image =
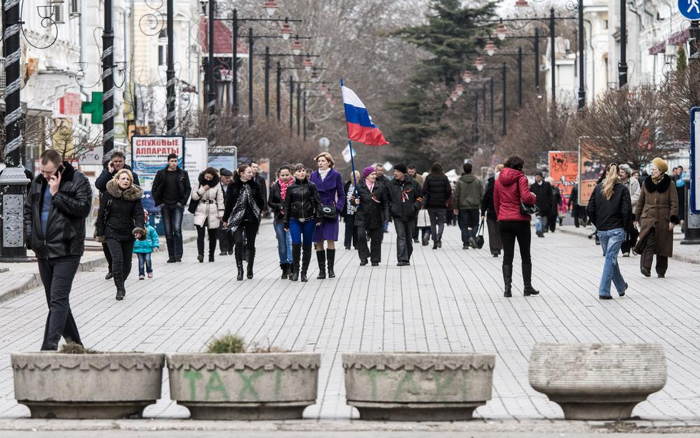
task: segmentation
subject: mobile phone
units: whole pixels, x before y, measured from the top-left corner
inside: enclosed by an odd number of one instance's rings
[[[65,169],[63,165],[59,165],[55,174],[56,175],[62,174],[63,173]]]

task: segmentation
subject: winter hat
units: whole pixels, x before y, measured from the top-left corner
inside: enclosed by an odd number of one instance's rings
[[[668,165],[666,161],[659,157],[657,157],[652,160],[652,164],[663,174],[667,172],[668,170]]]
[[[369,166],[364,169],[362,173],[363,178],[367,178],[370,174],[376,171],[374,167],[373,166]]]
[[[402,173],[406,174],[407,172],[407,166],[403,164],[397,164],[394,166],[394,170],[397,170]]]
[[[221,168],[219,173],[220,173],[221,176],[228,177],[232,177],[233,175],[233,173],[229,170],[225,168]]]
[[[631,176],[632,172],[632,171],[631,167],[627,164],[623,164],[625,163],[619,165],[619,169],[624,171],[629,175],[627,176]]]

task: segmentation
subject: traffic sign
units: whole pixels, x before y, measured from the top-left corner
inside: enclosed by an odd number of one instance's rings
[[[700,20],[700,0],[678,0],[678,8],[681,14],[685,17],[691,20]]]

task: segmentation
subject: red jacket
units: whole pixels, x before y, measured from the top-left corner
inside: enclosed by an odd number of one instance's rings
[[[528,205],[534,205],[536,202],[536,196],[530,192],[527,178],[522,171],[517,170],[510,168],[504,168],[500,173],[496,181],[494,189],[494,197],[493,201],[498,221],[530,221],[530,216],[521,214],[521,201]]]

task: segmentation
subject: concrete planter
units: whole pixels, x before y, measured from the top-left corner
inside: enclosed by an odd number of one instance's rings
[[[473,411],[491,399],[495,356],[488,354],[444,354],[398,353],[368,354],[343,354],[347,403],[357,408],[362,419],[398,421],[455,421],[472,419]]]
[[[41,353],[11,354],[11,360],[14,377],[15,397],[19,403],[28,406],[33,418],[90,419],[114,419],[141,416],[145,407],[156,402],[161,397],[162,375],[164,354],[130,353],[74,354]]]
[[[170,379],[170,397],[189,409],[193,419],[212,420],[276,420],[301,418],[305,407],[316,403],[318,380],[318,370],[320,366],[320,354],[306,353],[244,353],[240,354],[173,354],[167,356]]]
[[[662,389],[666,382],[667,372],[663,346],[655,344],[537,344],[533,349],[529,366],[529,382],[534,389],[547,395],[550,400],[560,405],[567,420],[621,420],[630,418],[634,407],[640,402],[646,400],[649,395]]]

